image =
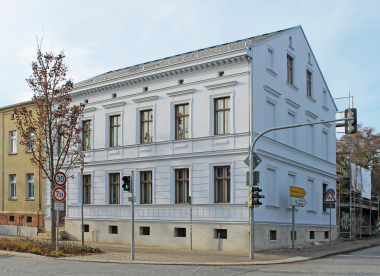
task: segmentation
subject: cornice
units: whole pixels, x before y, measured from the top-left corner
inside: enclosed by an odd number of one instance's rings
[[[206,70],[223,66],[242,62],[247,61],[247,55],[243,54],[238,56],[225,58],[215,61],[211,61],[201,64],[193,65],[185,67],[166,71],[144,76],[134,78],[126,80],[122,80],[116,83],[108,84],[99,84],[99,86],[86,89],[74,92],[71,93],[72,98],[83,96],[124,87],[133,86],[131,85],[147,83],[151,81],[159,80],[188,73]]]
[[[159,97],[155,95],[153,96],[144,97],[140,98],[131,100],[136,103],[138,103],[143,102],[156,100]]]
[[[107,104],[101,106],[106,109],[107,109],[120,106],[122,106],[126,103],[123,101],[119,102],[118,102]]]
[[[285,99],[286,103],[287,103],[297,109],[299,109],[300,105],[296,103],[288,98]]]
[[[97,109],[94,107],[88,107],[90,108],[85,108],[83,111],[84,113],[91,112],[95,111]]]
[[[305,111],[306,115],[307,115],[314,119],[317,119],[318,117],[319,116],[307,110]]]
[[[227,82],[216,84],[205,86],[206,89],[211,90],[222,88],[233,86],[235,86],[237,82],[238,81],[230,81],[232,82]]]
[[[171,97],[181,95],[187,94],[194,93],[195,89],[188,89],[186,90],[178,91],[166,93],[167,96]]]
[[[266,91],[277,97],[280,97],[282,94],[266,85],[263,86],[263,87],[265,91]]]

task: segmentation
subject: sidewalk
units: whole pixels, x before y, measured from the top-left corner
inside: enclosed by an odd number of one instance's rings
[[[86,245],[99,248],[105,251],[105,253],[62,258],[68,260],[103,262],[158,264],[171,264],[194,265],[240,265],[263,264],[275,264],[296,262],[309,260],[342,253],[346,253],[375,246],[380,246],[380,237],[376,236],[371,239],[355,240],[345,241],[341,240],[333,241],[332,244],[326,243],[319,245],[309,245],[294,250],[290,249],[285,249],[256,253],[255,252],[253,261],[249,260],[249,253],[238,253],[214,251],[202,251],[179,249],[167,249],[152,247],[147,247],[135,246],[135,260],[131,261],[131,249],[129,245],[94,243],[87,243]]]

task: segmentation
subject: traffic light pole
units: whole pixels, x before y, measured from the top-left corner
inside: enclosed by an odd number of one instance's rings
[[[131,174],[131,194],[132,198],[131,205],[131,259],[133,260],[135,259],[134,236],[134,187],[134,171],[132,171]]]
[[[286,126],[276,127],[268,129],[262,132],[253,140],[254,135],[253,134],[253,119],[251,115],[250,118],[250,149],[249,156],[250,164],[249,168],[250,174],[249,181],[249,185],[253,187],[253,171],[255,167],[254,160],[254,147],[258,140],[260,138],[267,133],[272,131],[299,127],[312,125],[328,123],[332,122],[345,121],[353,120],[354,118],[352,117],[323,121],[302,124],[298,124]],[[254,208],[250,206],[250,260],[254,260]],[[294,237],[295,232],[294,231],[294,227],[293,227],[292,239],[293,239],[292,243],[294,244]],[[253,102],[252,104],[253,98],[251,94],[251,108],[252,110]]]

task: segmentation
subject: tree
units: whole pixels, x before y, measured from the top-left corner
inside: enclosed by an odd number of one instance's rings
[[[353,135],[353,147],[354,153],[352,162],[366,169],[371,169],[372,193],[379,195],[380,193],[380,133],[375,133],[375,129],[371,127],[364,127],[359,124],[357,133]],[[350,137],[351,135],[343,135],[337,142],[336,148],[337,152],[337,164],[342,166],[345,170],[345,174],[348,174],[350,165],[349,155],[346,153],[349,152],[351,147]]]
[[[40,167],[49,181],[51,191],[55,188],[53,177],[56,172],[62,170],[66,173],[74,165],[82,160],[84,156],[81,149],[81,128],[79,122],[83,115],[83,111],[84,105],[75,106],[71,104],[72,100],[70,93],[73,88],[73,81],[70,79],[66,80],[67,68],[63,62],[65,56],[63,52],[57,55],[46,52],[44,54],[39,44],[37,50],[37,61],[32,62],[32,75],[26,81],[34,94],[32,98],[35,108],[37,114],[33,115],[24,107],[19,107],[14,110],[20,138],[20,142],[31,153],[31,162]],[[50,205],[51,219],[51,240],[54,244],[56,240],[56,218],[54,208],[54,200],[51,195]]]

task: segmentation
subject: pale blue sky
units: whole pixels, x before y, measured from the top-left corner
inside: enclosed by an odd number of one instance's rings
[[[290,1],[200,0],[123,1],[113,0],[104,1],[94,0],[89,1],[65,0],[55,1],[41,0],[8,1],[0,0],[0,107],[30,99],[31,93],[24,79],[31,74],[30,62],[35,59],[37,35],[40,39],[44,33],[44,47],[57,52],[63,49],[67,55],[66,62],[69,69],[69,76],[77,82],[105,72],[198,49],[212,46],[300,25],[304,30],[332,94],[336,98],[348,96],[349,90],[354,97],[354,105],[358,110],[359,121],[365,125],[374,127],[380,133],[378,79],[380,64],[377,53],[380,48],[380,1],[322,1]]]

